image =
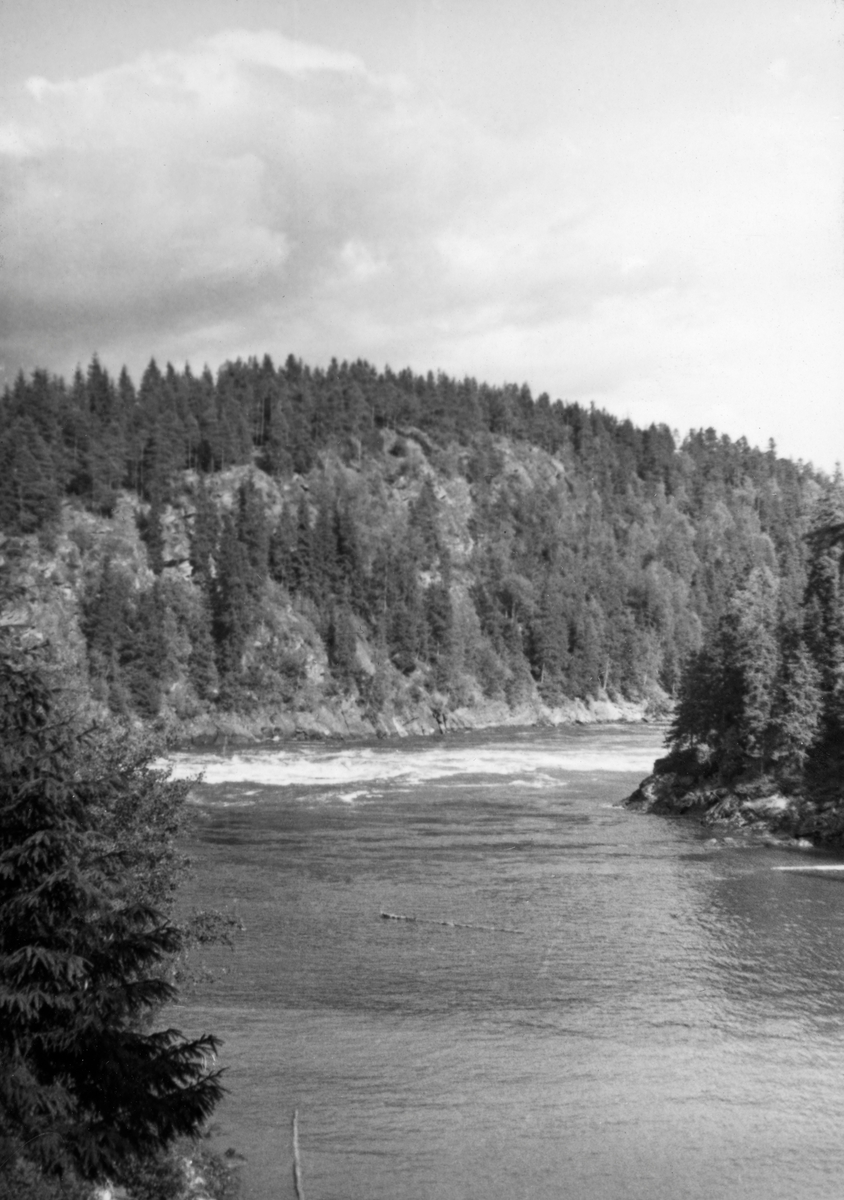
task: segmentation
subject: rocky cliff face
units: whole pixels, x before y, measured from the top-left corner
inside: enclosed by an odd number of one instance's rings
[[[130,605],[158,588],[165,600],[161,647],[167,661],[154,725],[176,737],[201,743],[320,737],[357,738],[435,734],[500,725],[550,725],[648,719],[665,699],[656,687],[647,698],[628,700],[602,691],[584,699],[545,698],[527,673],[508,694],[478,676],[475,664],[487,652],[471,597],[474,505],[468,480],[448,462],[430,463],[423,436],[408,428],[385,434],[384,452],[378,459],[342,461],[327,454],[310,476],[276,479],[243,465],[205,479],[205,496],[222,516],[235,509],[243,482],[257,489],[268,524],[304,504],[314,509],[319,489],[351,497],[374,539],[405,520],[427,480],[438,506],[438,536],[450,562],[449,592],[455,640],[461,651],[446,689],[426,664],[399,670],[364,620],[352,616],[350,660],[342,680],[332,664],[324,620],[316,605],[270,578],[265,582],[242,654],[241,675],[248,682],[233,699],[200,692],[192,672],[191,626],[202,600],[192,556],[192,537],[200,501],[200,478],[189,471],[159,515],[158,570],[154,572],[148,534],[149,506],[132,493],[121,494],[110,516],[97,515],[67,502],[50,537],[18,539],[8,565],[13,568],[17,609],[50,643],[62,678],[95,719],[107,720],[116,703],[103,682],[107,672],[91,641],[91,606],[107,569],[120,579]],[[503,444],[499,450],[501,487],[511,481],[526,494],[538,483],[545,485],[564,478],[563,464],[534,448]],[[421,587],[426,588],[438,571],[420,571]],[[143,716],[129,705],[124,716],[143,724]]]

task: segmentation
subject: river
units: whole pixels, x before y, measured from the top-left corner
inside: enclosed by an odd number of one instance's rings
[[[633,813],[618,807],[660,754],[660,731],[645,726],[485,732],[369,745],[313,745],[173,756],[175,774],[206,773],[191,795],[197,817],[188,848],[196,864],[189,901],[235,911],[247,927],[235,950],[211,955],[215,977],[186,998],[174,1018],[186,1033],[218,1033],[229,1092],[216,1117],[215,1144],[245,1153],[245,1200],[285,1200],[293,1195],[290,1116],[296,1108],[306,1200],[680,1200],[832,1198],[844,1193],[844,870],[818,854],[746,844],[689,822]]]

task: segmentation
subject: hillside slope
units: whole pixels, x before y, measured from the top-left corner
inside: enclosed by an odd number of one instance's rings
[[[809,468],[706,431],[690,434],[680,447],[664,426],[641,431],[604,413],[531,396],[528,390],[376,371],[361,363],[314,372],[292,358],[278,370],[268,359],[225,365],[215,377],[149,367],[137,391],[124,371],[116,384],[95,360],[69,385],[38,371],[0,399],[0,493],[6,608],[22,605],[47,635],[83,702],[102,715],[153,723],[188,738],[424,733],[489,724],[632,718],[666,711],[684,663],[726,608],[731,589],[755,569],[775,574],[783,606],[796,607],[805,584],[805,531],[826,481]]]

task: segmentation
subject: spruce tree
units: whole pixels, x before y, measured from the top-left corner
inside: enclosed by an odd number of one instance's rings
[[[293,515],[289,507],[284,507],[270,533],[268,564],[270,577],[275,581],[289,588],[293,587],[293,564],[297,540],[297,530]]]
[[[540,600],[539,608],[531,628],[531,644],[542,696],[549,700],[557,702],[565,691],[570,662],[568,608],[563,579],[555,569],[547,574]]]
[[[157,486],[152,494],[148,510],[140,523],[141,536],[147,547],[148,560],[150,568],[156,576],[160,575],[164,567],[164,534],[163,519],[164,507],[162,495],[160,490]]]
[[[200,477],[195,503],[196,507],[190,533],[190,561],[194,579],[205,592],[209,594],[214,574],[214,558],[218,544],[220,522],[218,512],[204,478]]]
[[[327,495],[323,495],[320,500],[312,536],[312,568],[311,591],[312,597],[318,605],[328,597],[338,594],[341,590],[340,567],[338,560],[335,519],[333,503]]]
[[[232,685],[240,671],[252,620],[253,604],[248,585],[249,567],[245,549],[238,538],[235,516],[228,512],[223,519],[217,562],[217,570],[212,593],[213,630],[217,651],[217,662],[221,683]]]
[[[351,612],[347,604],[332,607],[329,617],[326,640],[330,667],[342,682],[352,681],[356,665],[356,634]]]
[[[342,495],[334,504],[334,529],[336,552],[337,571],[343,591],[354,611],[365,616],[367,609],[366,582],[363,551],[360,543],[359,530],[361,524],[359,515],[353,510],[351,497]]]
[[[105,700],[114,713],[123,714],[127,711],[128,697],[123,667],[132,641],[133,608],[132,603],[132,585],[126,574],[107,557],[103,564],[98,585],[85,602],[83,612],[83,630],[86,636],[91,673]]]
[[[772,748],[772,716],[776,682],[780,668],[777,620],[777,582],[768,568],[756,568],[751,574],[745,586],[736,593],[729,606],[734,629],[734,665],[741,674],[741,714],[737,730],[746,759],[764,773]]]
[[[219,688],[219,678],[215,659],[211,607],[207,592],[200,591],[195,610],[189,625],[189,632],[191,647],[188,663],[189,677],[198,697],[203,700],[211,700],[217,695]]]
[[[0,634],[0,1150],[5,1168],[24,1157],[50,1172],[70,1172],[92,1181],[117,1172],[129,1160],[154,1154],[179,1136],[196,1134],[221,1096],[219,1074],[207,1068],[217,1044],[212,1036],[188,1041],[175,1029],[152,1030],[149,1024],[159,1009],[175,997],[162,969],[181,946],[181,935],[130,881],[122,866],[124,852],[96,821],[121,784],[115,775],[91,773],[97,757],[80,754],[77,731],[61,718],[56,696],[35,653],[6,631]],[[132,770],[122,783],[132,785]]]
[[[434,660],[446,664],[451,657],[454,620],[451,596],[451,569],[450,558],[447,551],[443,551],[440,560],[440,578],[432,581],[424,592],[423,607],[427,629],[425,640],[429,656]]]
[[[820,673],[801,637],[794,636],[785,641],[781,668],[776,690],[772,714],[773,754],[778,775],[789,782],[800,783],[806,762],[819,734],[823,709]]]
[[[290,586],[295,592],[307,592],[312,588],[314,577],[314,541],[311,527],[309,506],[305,494],[301,492],[297,507],[295,543],[289,560]]]
[[[830,798],[841,798],[844,773],[844,494],[839,483],[832,487],[824,500],[809,539],[810,551],[804,610],[806,640],[818,672],[822,704],[820,728],[806,766],[807,774],[814,789]]]
[[[30,418],[24,417],[0,434],[0,528],[14,534],[26,534],[35,532],[56,521],[60,510],[60,493],[57,485],[55,464],[50,450]]]
[[[156,580],[155,586],[141,593],[137,599],[130,634],[125,646],[123,673],[136,711],[143,717],[150,718],[157,716],[161,708],[163,679],[166,672],[169,653],[166,636],[166,611],[160,591],[160,581]]]
[[[264,497],[251,478],[241,484],[237,494],[237,514],[236,521],[237,537],[243,548],[246,567],[245,581],[248,592],[253,599],[259,596],[268,576],[270,531],[267,521]]]

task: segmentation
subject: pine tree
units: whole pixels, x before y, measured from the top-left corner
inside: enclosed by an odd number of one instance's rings
[[[249,568],[245,550],[238,538],[235,518],[228,512],[223,520],[217,563],[217,571],[212,594],[213,629],[217,652],[217,662],[221,683],[231,685],[239,674],[252,621],[252,602],[247,582]]]
[[[160,575],[164,567],[164,535],[163,520],[164,506],[160,490],[157,486],[152,494],[148,510],[141,522],[141,535],[146,544],[149,566],[155,575]]]
[[[213,377],[207,365],[199,378],[191,377],[188,389],[188,402],[197,432],[195,445],[193,449],[193,465],[201,472],[206,474],[221,467],[222,461],[216,390]]]
[[[323,495],[320,500],[312,535],[311,596],[317,604],[328,597],[338,595],[342,590],[338,559],[334,507],[328,496]]]
[[[200,478],[195,501],[196,507],[190,533],[190,559],[193,576],[200,587],[209,594],[214,574],[214,558],[218,544],[220,522],[218,512],[204,479]]]
[[[89,430],[85,458],[90,490],[89,502],[95,510],[108,514],[112,511],[123,476],[126,451],[125,429],[120,398],[112,380],[95,355],[90,363],[85,382]]]
[[[0,528],[12,534],[26,534],[35,532],[55,522],[60,512],[60,496],[57,484],[55,465],[51,451],[29,418],[25,416],[0,434]]]
[[[415,534],[420,553],[419,566],[423,568],[430,567],[439,555],[441,547],[439,528],[439,503],[431,478],[426,476],[416,500],[411,504],[409,514],[409,525],[411,532]]]
[[[559,700],[565,692],[570,663],[568,608],[565,586],[562,577],[555,571],[549,571],[541,596],[538,613],[531,626],[531,638],[532,656],[537,672],[542,693],[545,698],[554,701]]]
[[[311,528],[309,507],[306,496],[303,492],[298,500],[296,519],[296,536],[290,562],[290,585],[295,592],[308,592],[312,587],[315,575],[314,568],[314,555],[313,534]]]
[[[286,382],[277,376],[270,377],[265,372],[259,387],[259,400],[262,412],[262,440],[263,452],[260,459],[260,466],[271,475],[281,476],[291,473],[293,466],[290,451],[290,434],[287,415],[289,404]]]
[[[802,639],[792,635],[791,645],[785,644],[780,675],[777,685],[772,714],[773,754],[778,775],[795,782],[800,782],[808,758],[819,734],[823,709],[820,673]]]
[[[103,564],[97,588],[86,600],[83,610],[83,631],[86,637],[91,675],[102,686],[102,697],[114,713],[124,715],[128,708],[129,700],[123,666],[132,638],[133,605],[131,584],[124,572],[118,569],[107,556]]]
[[[123,675],[130,693],[135,710],[143,717],[152,718],[159,714],[162,698],[162,683],[166,672],[169,649],[165,634],[165,609],[161,598],[159,580],[153,588],[141,593],[137,599],[130,634],[126,641],[122,657]]]
[[[329,619],[326,641],[330,667],[343,682],[353,679],[356,665],[356,635],[352,615],[347,605],[332,607]]]
[[[809,537],[810,551],[804,607],[806,641],[818,672],[822,706],[819,732],[806,764],[807,775],[816,792],[838,800],[844,791],[841,780],[844,776],[844,491],[838,482],[833,484],[823,501]]]
[[[219,689],[219,678],[215,659],[211,609],[207,594],[201,590],[189,629],[191,648],[188,664],[190,680],[199,698],[203,700],[215,699]]]
[[[238,539],[244,550],[244,558],[247,569],[245,583],[250,596],[254,599],[258,597],[268,577],[270,532],[267,521],[265,503],[261,492],[251,478],[242,483],[238,490],[236,526]]]
[[[443,551],[441,558],[439,579],[434,579],[424,591],[423,605],[426,627],[426,636],[425,640],[429,657],[433,660],[447,664],[451,656],[454,619],[451,597],[451,569],[450,558],[447,552]]]
[[[293,567],[297,538],[296,524],[289,508],[285,507],[281,512],[277,521],[270,534],[268,564],[270,577],[275,581],[292,589],[294,576]]]
[[[777,621],[777,582],[768,568],[756,568],[751,574],[746,585],[736,593],[730,604],[730,615],[734,625],[734,667],[740,672],[742,691],[741,714],[737,732],[747,759],[755,763],[760,771],[764,773],[772,748],[772,716],[776,682],[780,668]]]
[[[723,761],[730,733],[738,724],[741,714],[742,686],[741,676],[736,667],[730,630],[722,623],[686,663],[680,682],[678,699],[670,729],[669,742],[675,750],[699,747],[714,759]]]
[[[393,663],[404,673],[412,673],[419,659],[427,656],[427,635],[423,599],[419,585],[416,567],[407,546],[399,546],[393,554],[388,571],[385,599],[388,616],[387,631],[387,641]]]
[[[335,502],[333,515],[335,548],[337,572],[342,592],[353,611],[365,616],[367,611],[366,582],[364,567],[364,558],[358,531],[360,523],[350,497],[346,496]]]
[[[569,650],[570,654],[569,677],[573,694],[580,696],[596,695],[603,683],[607,662],[602,638],[601,621],[602,613],[598,604],[593,598],[585,600],[577,617],[570,625]]]
[[[212,1036],[188,1042],[175,1030],[150,1031],[149,1021],[175,994],[161,970],[181,945],[180,933],[128,882],[118,845],[97,826],[96,817],[136,775],[91,774],[97,756],[81,756],[75,730],[60,718],[54,694],[35,655],[5,633],[0,648],[0,1143],[6,1157],[25,1156],[49,1171],[71,1170],[92,1181],[119,1170],[126,1159],[153,1154],[180,1135],[195,1134],[222,1095],[218,1074],[206,1068],[217,1044]]]
[[[304,376],[300,365],[295,363],[295,384],[291,378],[291,358],[288,358],[288,382],[290,386],[290,406],[287,427],[289,440],[288,451],[294,472],[304,475],[309,472],[316,459],[316,452],[312,435],[312,425],[314,413],[314,400],[309,382]]]

